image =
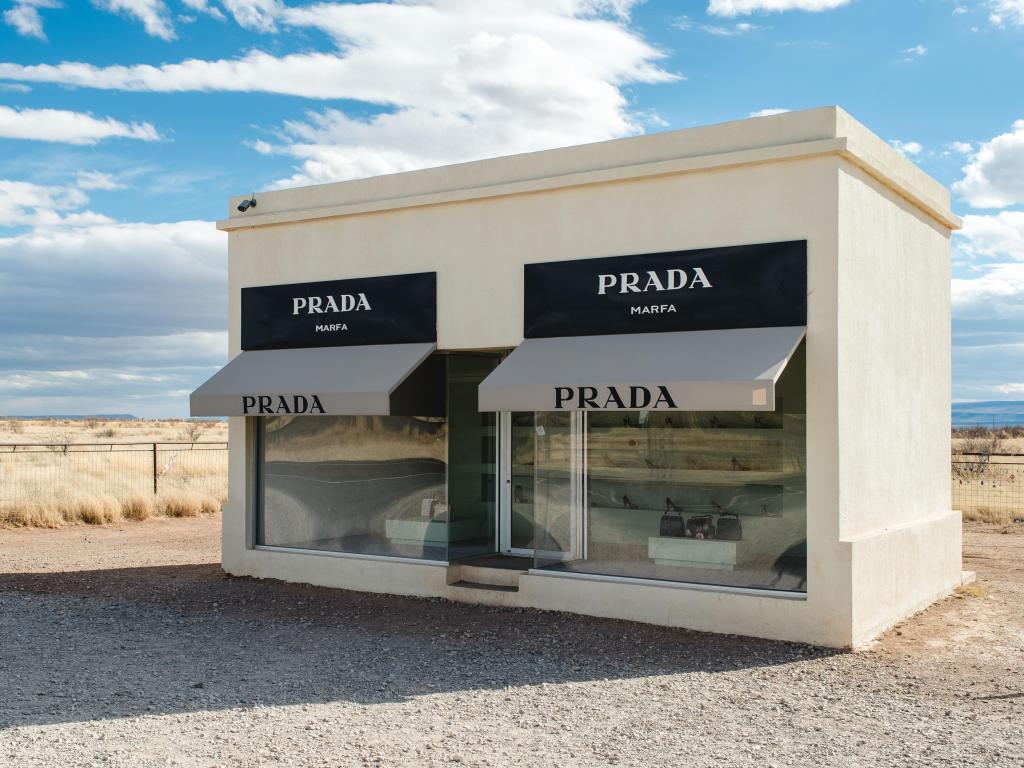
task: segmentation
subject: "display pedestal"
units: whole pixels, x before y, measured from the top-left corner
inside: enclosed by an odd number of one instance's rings
[[[404,519],[390,519],[385,522],[385,532],[388,539],[396,544],[415,545],[447,546],[454,535],[454,540],[471,535],[475,529],[474,521],[459,521],[452,523],[447,521]]]
[[[657,565],[722,570],[734,570],[737,560],[738,541],[705,540],[679,537],[649,537],[648,542],[648,555]]]

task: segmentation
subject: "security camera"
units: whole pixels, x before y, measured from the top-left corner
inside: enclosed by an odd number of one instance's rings
[[[255,197],[251,197],[250,199],[243,200],[238,204],[237,209],[240,212],[246,212],[250,208],[255,208],[257,204]]]

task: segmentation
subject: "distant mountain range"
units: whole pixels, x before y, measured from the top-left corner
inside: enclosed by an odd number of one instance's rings
[[[969,402],[953,403],[952,410],[952,422],[954,426],[1024,426],[1024,401],[990,401],[986,402]]]
[[[989,401],[985,402],[966,402],[952,403],[952,425],[957,426],[1024,426],[1024,401]],[[138,417],[130,414],[92,414],[88,415],[44,415],[10,416],[5,418],[32,420],[54,419],[63,420],[138,420]]]

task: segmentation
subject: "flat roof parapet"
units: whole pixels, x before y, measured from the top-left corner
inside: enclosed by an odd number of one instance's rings
[[[856,165],[949,229],[960,229],[961,221],[951,210],[950,191],[840,108],[832,106],[678,130],[359,179],[258,193],[259,208],[242,213],[235,206],[250,195],[232,197],[229,206],[230,217],[217,223],[218,228],[227,231],[415,207],[463,202],[470,200],[547,191],[560,188],[793,160],[835,154]]]

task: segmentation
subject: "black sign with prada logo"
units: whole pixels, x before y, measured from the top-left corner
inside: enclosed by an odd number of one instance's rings
[[[791,326],[806,326],[807,304],[807,272],[806,241],[786,242],[532,264],[524,266],[524,336],[528,338]]]
[[[243,350],[253,350],[427,342],[436,342],[436,272],[244,288],[241,292],[241,346]]]

